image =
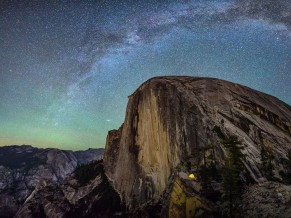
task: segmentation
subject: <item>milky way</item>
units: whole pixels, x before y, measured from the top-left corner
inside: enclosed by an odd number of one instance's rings
[[[65,149],[84,149],[90,147],[104,147],[107,131],[119,127],[124,120],[127,98],[141,83],[154,76],[167,75],[184,75],[214,77],[239,83],[275,96],[290,104],[291,99],[291,3],[287,0],[278,0],[208,1],[204,0],[156,1],[147,0],[139,1],[108,0],[92,1],[57,1],[5,0],[0,2],[0,145],[19,144],[30,144],[41,147],[57,147]]]

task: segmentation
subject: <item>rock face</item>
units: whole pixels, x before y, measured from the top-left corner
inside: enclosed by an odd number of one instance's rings
[[[269,182],[265,182],[267,183],[258,184],[251,187],[247,190],[243,196],[243,206],[244,204],[243,210],[245,214],[245,217],[263,218],[274,217],[289,218],[291,214],[291,186],[287,186],[279,183]]]
[[[14,217],[19,218],[50,217],[51,218],[78,218],[83,217],[87,218],[110,217],[118,216],[121,210],[121,203],[118,195],[109,183],[104,173],[102,161],[99,161],[86,165],[77,171],[84,173],[90,171],[92,178],[87,180],[81,185],[79,180],[84,180],[76,175],[76,170],[72,175],[68,177],[62,185],[59,185],[55,183],[46,181],[41,182],[27,199],[24,204]]]
[[[122,132],[122,126],[117,130],[113,130],[109,131],[107,136],[104,154],[104,162],[108,163],[109,166],[107,168],[109,174],[113,173],[114,170],[116,166],[116,160],[119,154],[118,152],[119,150],[120,140]]]
[[[276,98],[240,85],[216,79],[185,77],[158,77],[145,82],[130,96],[123,125],[117,130],[113,130],[108,133],[103,162],[98,162],[96,166],[88,164],[83,170],[78,169],[61,185],[48,182],[41,183],[30,196],[18,212],[16,217],[23,218],[44,216],[49,217],[171,217],[226,217],[230,214],[227,206],[228,202],[222,200],[225,195],[222,177],[229,155],[229,151],[221,143],[222,135],[229,137],[235,135],[241,141],[243,169],[235,179],[240,181],[244,190],[237,206],[242,209],[237,217],[286,217],[290,214],[291,178],[291,107]],[[207,184],[212,192],[205,192],[205,185],[202,181],[202,167],[213,170]],[[211,159],[215,164],[213,168],[206,168]],[[266,151],[269,170],[266,165]],[[238,167],[231,170],[237,171]]]
[[[101,158],[103,154],[103,149],[90,149],[86,151],[79,151],[75,152],[71,151],[65,151],[57,149],[45,149],[35,148],[31,146],[7,146],[3,147],[0,147],[0,217],[11,217],[16,213],[19,207],[31,193],[41,180],[46,180],[58,183],[62,182],[76,167],[77,165]]]
[[[236,84],[216,79],[185,77],[158,77],[149,80],[143,84],[130,96],[126,112],[126,116],[123,126],[117,131],[110,132],[108,136],[105,151],[104,163],[106,174],[128,207],[133,206],[137,201],[140,206],[149,202],[157,202],[168,187],[168,180],[177,167],[186,157],[195,155],[196,150],[209,144],[215,145],[215,156],[218,166],[222,166],[226,156],[226,150],[220,143],[219,137],[212,130],[216,126],[225,134],[238,136],[244,148],[243,152],[246,156],[244,164],[252,180],[256,182],[267,181],[261,169],[261,158],[260,153],[263,145],[271,150],[274,156],[274,174],[278,180],[283,180],[278,171],[285,171],[284,161],[291,146],[291,111],[290,106],[276,98],[241,85]]]
[[[188,218],[193,217],[211,217],[212,213],[213,204],[201,196],[198,195],[198,192],[190,192],[188,187],[186,186],[187,184],[191,186],[195,187],[199,189],[200,188],[198,183],[194,181],[190,181],[192,180],[186,177],[188,176],[183,174],[182,172],[180,176],[175,178],[169,198],[168,206],[169,208],[168,213],[168,217],[184,217]]]

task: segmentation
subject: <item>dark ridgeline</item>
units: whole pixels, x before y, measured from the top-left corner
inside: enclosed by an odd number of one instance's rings
[[[31,194],[40,181],[45,180],[52,181],[56,183],[60,183],[79,165],[101,158],[103,154],[103,149],[89,149],[85,151],[74,151],[54,149],[44,149],[33,147],[29,145],[24,145],[20,146],[15,145],[9,146],[0,147],[0,217],[10,217],[14,216],[19,208],[24,202],[27,197]]]

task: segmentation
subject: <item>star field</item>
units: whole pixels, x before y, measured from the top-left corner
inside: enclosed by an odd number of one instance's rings
[[[242,84],[277,97],[291,105],[291,2],[287,0],[245,0],[241,1],[231,0],[180,0],[166,1],[94,0],[74,1],[64,0],[56,1],[3,0],[0,4],[0,146],[14,144],[30,144],[41,147],[56,147],[64,149],[85,149],[91,147],[103,147],[108,130],[118,128],[124,120],[127,98],[141,83],[154,76],[167,75],[182,75],[214,77]]]

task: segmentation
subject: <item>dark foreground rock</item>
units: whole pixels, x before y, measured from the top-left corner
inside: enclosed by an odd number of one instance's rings
[[[108,181],[105,175],[102,161],[97,161],[76,169],[76,171],[67,179],[63,185],[58,185],[54,183],[45,181],[39,184],[26,201],[23,206],[18,212],[16,216],[18,218],[40,217],[69,218],[74,218],[85,217],[89,218],[106,217],[118,217],[122,216],[122,205],[119,197]],[[88,170],[91,174],[87,174]]]
[[[69,174],[73,172],[77,165],[90,162],[91,161],[102,158],[103,153],[103,149],[89,149],[85,151],[67,151],[56,149],[42,149],[26,145],[21,146],[8,146],[0,147],[0,217],[11,217],[15,215],[20,206],[42,180],[52,181],[60,184]]]
[[[245,217],[262,218],[274,217],[287,218],[291,217],[291,185],[287,186],[283,184],[272,182],[267,182],[259,184],[248,187],[242,198],[243,202],[243,209]]]

